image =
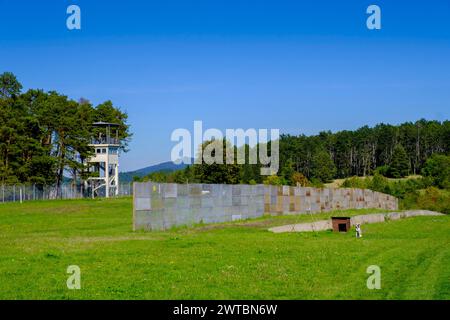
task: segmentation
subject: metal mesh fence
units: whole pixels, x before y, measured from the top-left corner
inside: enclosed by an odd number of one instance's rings
[[[29,185],[0,185],[0,203],[11,202],[18,202],[40,200],[67,199],[74,199],[89,198],[93,196],[89,188],[86,188],[82,185],[63,184],[60,188],[58,193],[58,188],[55,186]],[[119,196],[127,196],[132,195],[133,188],[132,187],[132,183],[122,183],[119,188]]]
[[[398,210],[398,201],[395,197],[370,190],[354,189],[326,189],[280,186],[252,185],[187,184],[165,184],[146,182],[144,183],[134,183],[133,218],[135,230],[164,230],[174,226],[189,225],[197,223],[213,223],[260,217],[266,214],[276,215],[287,214],[312,213],[343,209],[379,208],[389,210]]]

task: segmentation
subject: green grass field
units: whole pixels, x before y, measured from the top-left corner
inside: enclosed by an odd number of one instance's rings
[[[450,299],[450,216],[420,217],[363,226],[364,238],[356,239],[353,233],[343,234],[329,232],[274,234],[267,231],[267,227],[312,220],[309,215],[270,217],[243,222],[174,229],[166,232],[132,233],[132,210],[131,199],[114,199],[110,200],[90,200],[56,201],[0,204],[0,299]],[[381,290],[369,290],[366,286],[366,267],[377,264],[381,269]],[[67,290],[66,283],[68,276],[66,270],[69,265],[78,265],[81,269],[81,290]],[[377,210],[352,211],[316,215],[314,219],[323,219],[335,214],[350,215],[373,212]]]

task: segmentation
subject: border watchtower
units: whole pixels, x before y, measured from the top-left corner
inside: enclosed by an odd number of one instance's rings
[[[119,195],[119,155],[120,141],[118,136],[119,132],[119,125],[114,123],[100,122],[93,123],[93,124],[96,137],[92,139],[91,143],[89,144],[94,150],[94,155],[88,159],[89,169],[90,171],[95,173],[93,177],[88,178],[87,184],[88,183],[93,197],[103,195],[107,198],[113,195]]]

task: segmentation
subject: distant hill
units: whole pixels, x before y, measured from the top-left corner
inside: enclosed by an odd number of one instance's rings
[[[168,161],[155,165],[136,170],[135,171],[123,172],[119,174],[119,181],[124,183],[133,181],[133,176],[143,177],[151,173],[158,172],[171,172],[183,169],[188,165],[184,163],[176,164],[172,161]]]

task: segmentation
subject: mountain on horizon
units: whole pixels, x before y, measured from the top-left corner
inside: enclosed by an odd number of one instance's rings
[[[188,161],[177,164],[172,161],[165,162],[150,166],[136,170],[132,171],[124,172],[119,173],[119,181],[125,183],[133,181],[133,177],[137,176],[138,177],[143,177],[155,172],[171,172],[183,169],[189,165],[184,163]],[[193,158],[191,162],[193,164]]]

